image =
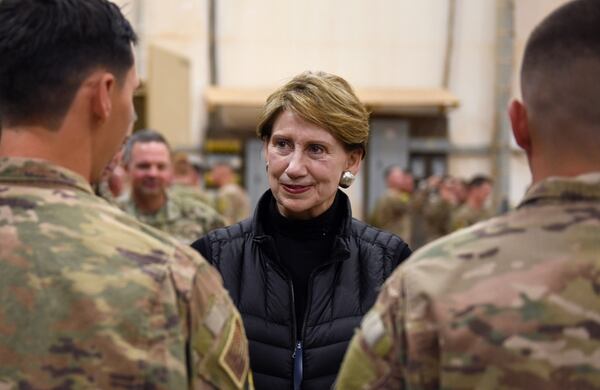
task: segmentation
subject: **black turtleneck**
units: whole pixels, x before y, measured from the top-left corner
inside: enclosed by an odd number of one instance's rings
[[[308,220],[288,219],[280,214],[274,201],[270,204],[266,231],[273,237],[280,262],[291,278],[293,285],[297,335],[299,339],[302,337],[301,332],[308,294],[308,285],[311,272],[320,265],[325,263],[329,260],[335,236],[338,231],[343,219],[343,211],[339,205],[339,196],[336,195],[334,202],[330,208],[318,217]]]

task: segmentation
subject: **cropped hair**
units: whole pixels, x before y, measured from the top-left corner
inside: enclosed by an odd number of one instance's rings
[[[522,77],[526,78],[530,71],[543,71],[547,69],[560,70],[566,64],[583,57],[589,57],[600,61],[600,2],[596,0],[576,0],[567,3],[554,11],[548,16],[533,30],[526,44],[522,67]]]
[[[125,76],[134,63],[132,46],[137,40],[136,34],[117,6],[108,0],[0,0],[0,117],[5,125],[45,125],[51,129],[57,128],[69,108],[83,80],[96,69],[103,68],[114,74],[120,85],[124,80]]]
[[[486,176],[482,175],[477,175],[472,178],[467,184],[468,189],[470,189],[480,187],[485,184],[493,184],[493,183],[492,179]]]
[[[122,158],[123,165],[128,165],[131,160],[133,147],[137,143],[146,143],[155,142],[164,144],[171,154],[171,148],[168,142],[164,136],[158,132],[154,130],[150,129],[144,129],[135,132],[129,137],[125,145]]]
[[[347,150],[358,149],[362,151],[362,155],[364,159],[369,133],[369,114],[357,97],[348,82],[339,76],[323,72],[305,72],[298,75],[270,95],[264,105],[260,121],[257,127],[257,134],[261,139],[266,140],[270,139],[274,123],[279,115],[285,110],[289,110],[307,121],[329,131],[335,138],[342,142]]]

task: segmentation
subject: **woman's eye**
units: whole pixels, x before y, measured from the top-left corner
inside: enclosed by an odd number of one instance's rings
[[[273,140],[272,144],[275,149],[280,153],[287,153],[291,152],[292,149],[293,151],[293,145],[288,139],[282,138],[278,138]]]
[[[284,148],[289,146],[289,142],[286,140],[275,140],[274,145],[279,148]]]
[[[323,146],[314,144],[315,145],[310,145],[308,149],[310,153],[315,154],[320,154],[324,152],[325,150]]]

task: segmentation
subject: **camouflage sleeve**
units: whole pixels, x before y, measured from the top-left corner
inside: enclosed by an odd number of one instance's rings
[[[469,226],[471,224],[470,223],[465,215],[460,210],[457,211],[451,214],[450,223],[450,232],[455,231]]]
[[[371,225],[379,228],[381,225],[381,220],[380,216],[381,212],[381,200],[379,200],[376,204],[370,215],[368,219],[368,223]]]
[[[221,278],[217,271],[204,260],[199,266],[193,280],[189,297],[189,325],[188,334],[191,384],[193,389],[253,389],[249,364],[248,345],[241,317],[223,286]]]
[[[220,193],[217,198],[217,211],[224,217],[227,224],[231,224],[235,222],[237,217],[236,203],[235,194],[226,192],[224,193]]]
[[[215,211],[214,211],[209,219],[208,228],[207,232],[215,229],[227,226],[227,222],[224,216]]]
[[[418,313],[426,310],[424,303],[419,297],[409,304],[407,300],[405,275],[400,267],[385,284],[375,305],[364,318],[359,329],[353,338],[345,356],[336,384],[336,389],[402,389],[406,388],[437,389],[437,370],[435,366],[435,344],[431,336],[431,329],[420,320],[412,320],[421,317]],[[412,313],[408,312],[407,307],[414,309]]]

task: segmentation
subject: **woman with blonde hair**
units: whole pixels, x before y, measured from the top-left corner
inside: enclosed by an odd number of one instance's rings
[[[368,114],[348,83],[338,76],[321,72],[304,72],[270,95],[266,102],[257,131],[264,143],[264,152],[270,189],[262,196],[252,217],[237,224],[213,231],[194,243],[193,247],[218,269],[231,296],[242,316],[249,342],[251,364],[257,389],[327,389],[333,384],[347,346],[362,317],[374,302],[378,289],[398,264],[410,254],[410,249],[400,238],[390,233],[381,231],[352,218],[349,199],[338,187],[346,188],[351,185],[364,157],[369,131]]]

